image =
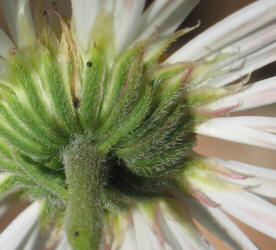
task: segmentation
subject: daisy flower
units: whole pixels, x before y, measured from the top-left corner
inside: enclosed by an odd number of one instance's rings
[[[201,155],[194,150],[197,134],[275,150],[276,146],[276,118],[256,116],[236,116],[235,112],[274,103],[276,99],[276,77],[248,84],[251,72],[274,61],[276,57],[276,0],[261,0],[247,6],[218,23],[193,39],[170,56],[167,50],[175,40],[196,28],[201,24],[176,30],[199,0],[157,0],[149,2],[142,0],[81,0],[61,1],[48,5],[43,1],[13,0],[1,0],[9,30],[9,36],[0,29],[0,169],[0,219],[5,217],[14,200],[22,199],[31,202],[0,234],[0,248],[7,250],[23,249],[34,250],[45,248],[83,250],[114,249],[129,250],[214,249],[197,227],[199,223],[232,248],[250,250],[259,248],[229,219],[228,214],[271,237],[276,238],[276,206],[267,199],[276,197],[276,172],[270,169]],[[72,15],[62,9],[69,9],[71,3]]]

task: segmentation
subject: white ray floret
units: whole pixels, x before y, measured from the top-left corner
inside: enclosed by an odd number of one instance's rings
[[[179,195],[178,198],[184,200],[184,201],[190,209],[191,215],[203,226],[210,232],[234,249],[237,250],[255,250],[259,249],[255,245],[239,228],[219,207],[211,207],[204,204],[200,203],[194,199],[190,198],[184,198],[183,195]]]
[[[150,36],[156,31],[161,37],[165,35],[170,34],[176,30],[181,23],[188,15],[193,8],[198,4],[199,0],[193,0],[173,1],[169,0],[163,1],[155,1],[147,10],[143,16],[144,22],[143,31],[139,37],[139,40],[148,38]]]
[[[139,250],[136,243],[135,234],[134,228],[131,225],[127,230],[125,234],[123,242],[121,248],[120,246],[120,250],[127,250],[131,249],[135,250]]]
[[[74,23],[75,27],[74,27],[76,34],[76,38],[78,42],[82,47],[85,51],[87,49],[88,43],[91,37],[91,30],[99,12],[101,8],[101,0],[72,0],[72,22]]]
[[[220,75],[211,79],[207,82],[207,86],[218,86],[216,87],[224,86],[247,75],[260,68],[266,65],[275,61],[276,59],[276,42],[275,42],[250,54],[249,55],[238,60],[232,64],[228,65],[229,66],[225,69],[221,69],[229,72],[230,73],[222,74]]]
[[[69,244],[67,238],[65,234],[64,234],[61,239],[59,243],[55,249],[56,250],[72,250],[72,249]]]
[[[260,231],[269,236],[276,238],[276,206],[272,203],[249,191],[247,186],[246,188],[240,185],[235,184],[225,178],[221,177],[220,176],[217,171],[207,168],[205,171],[203,167],[198,169],[192,169],[193,174],[184,177],[189,184],[194,188],[200,191],[219,206],[221,208],[231,215],[259,231]],[[209,179],[210,175],[213,171],[213,177],[216,177],[215,181]]]
[[[30,236],[38,220],[42,207],[42,203],[38,201],[36,201],[28,207],[11,222],[8,226],[0,235],[0,246],[5,246],[5,249],[8,250],[21,249],[25,245],[27,240]]]
[[[211,53],[209,51],[214,51],[220,49],[254,31],[276,19],[275,15],[276,7],[276,2],[273,0],[259,0],[238,11],[221,21],[204,32],[192,40],[184,46],[169,58],[168,62],[173,63],[178,61],[193,60],[199,60]]]
[[[274,133],[276,133],[276,118],[274,117],[270,117],[252,116],[239,116],[235,117],[228,117],[224,119],[225,118],[219,118],[217,119],[222,119],[226,122],[228,122],[237,126],[242,126],[259,130]]]
[[[227,47],[222,49],[220,53],[223,54],[227,54],[229,55],[215,66],[215,69],[219,69],[225,66],[233,64],[236,61],[241,58],[245,58],[259,50],[271,44],[276,42],[276,21],[275,21],[271,24],[269,24],[265,27],[250,34],[244,38],[236,42],[231,44]]]
[[[112,13],[113,13],[115,6],[116,2],[112,0],[103,0],[102,3],[103,8],[104,10],[109,12]]]
[[[29,0],[12,0],[14,1],[6,0],[1,0],[3,6],[6,19],[9,29],[15,41],[19,47],[22,47],[27,46],[32,42],[35,37],[34,27],[29,4]]]
[[[276,77],[272,77],[267,79],[250,84],[243,87],[236,93],[232,95],[222,98],[206,106],[207,109],[216,110],[222,108],[231,106],[237,103],[240,103],[236,108],[231,110],[230,112],[234,112],[238,111],[245,110],[261,106],[274,103],[276,102]]]
[[[114,16],[115,21],[114,25],[114,29],[116,30],[115,38],[116,48],[118,52],[119,52],[128,45],[136,38],[138,33],[141,32],[141,18],[145,3],[145,0],[118,0],[115,5]]]
[[[236,48],[238,49],[238,53],[240,57],[250,54],[255,51],[263,47],[267,46],[267,45],[276,41],[276,20],[274,21],[263,28],[260,29],[247,36],[243,39],[237,41],[237,42],[233,43],[228,47],[222,50],[226,52],[227,52],[227,49]]]
[[[167,241],[172,247],[172,249],[177,250],[185,249],[202,250],[210,250],[214,248],[210,244],[196,227],[195,225],[189,216],[190,215],[185,204],[181,204],[178,211],[182,214],[176,215],[174,211],[170,211],[170,208],[165,203],[161,203],[161,224],[164,235]]]
[[[46,240],[46,238],[42,236],[42,233],[39,226],[36,226],[32,232],[28,240],[24,246],[24,250],[39,250],[44,248]]]
[[[138,250],[146,250],[157,249],[161,249],[161,245],[160,245],[157,237],[151,229],[147,220],[144,214],[138,209],[135,209],[133,213],[133,219],[135,232],[135,236]]]
[[[265,131],[267,129],[261,130],[261,126],[257,127],[260,129],[257,129],[250,127],[250,123],[244,123],[242,124],[238,118],[226,117],[228,118],[214,118],[206,121],[198,126],[197,125],[196,132],[202,135],[209,136],[221,139],[250,145],[257,146],[269,149],[276,150],[276,135]],[[265,123],[267,119],[264,119],[262,123]]]
[[[251,165],[235,161],[227,161],[220,159],[213,158],[209,158],[206,163],[210,164],[217,165],[235,172],[236,173],[244,175],[247,178],[243,179],[230,179],[228,180],[239,185],[246,186],[250,190],[255,193],[272,198],[276,198],[276,171],[271,169]]]
[[[259,231],[271,237],[276,238],[276,207],[271,203],[261,198],[256,195],[246,191],[228,192],[219,191],[215,192],[209,191],[206,188],[203,192],[216,202],[227,212],[241,221],[245,223]]]

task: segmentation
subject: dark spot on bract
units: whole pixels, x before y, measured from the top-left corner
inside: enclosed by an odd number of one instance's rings
[[[79,231],[75,231],[74,234],[74,236],[78,237],[79,235]]]
[[[78,108],[80,105],[80,101],[78,99],[74,99],[73,102],[73,104],[74,108]]]
[[[92,67],[92,63],[93,62],[89,61],[86,63],[87,67]]]
[[[65,184],[64,188],[67,190],[69,187],[69,185],[67,184]]]

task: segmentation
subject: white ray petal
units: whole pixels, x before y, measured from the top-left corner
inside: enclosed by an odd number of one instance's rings
[[[144,15],[145,18],[146,16],[147,23],[153,22],[152,21],[165,7],[172,6],[171,4],[170,6],[170,0],[158,0],[160,1],[155,1],[149,6]]]
[[[273,198],[276,198],[276,170],[251,165],[239,162],[233,161],[226,161],[219,159],[212,158],[207,160],[212,164],[218,164],[225,168],[232,170],[243,175],[248,176],[246,179],[230,179],[230,181],[243,186],[248,186],[252,192],[257,193],[261,195]]]
[[[177,250],[187,249],[192,250],[196,250],[213,249],[213,248],[196,227],[191,218],[189,218],[190,214],[187,212],[187,208],[185,204],[181,204],[181,210],[179,209],[177,210],[182,212],[179,217],[173,212],[163,203],[161,205],[161,214],[160,212],[161,220],[161,224],[164,235],[169,245],[171,245],[172,249]]]
[[[231,117],[221,118],[217,118],[220,119],[222,121],[226,122],[230,122],[232,125],[241,126],[252,128],[259,130],[265,131],[267,132],[276,133],[276,119],[275,117],[271,117],[251,116],[237,116],[235,117]]]
[[[35,37],[34,27],[30,8],[29,4],[29,0],[1,0],[3,6],[6,19],[8,26],[13,37],[18,46],[21,47],[28,46],[32,42]]]
[[[69,243],[68,242],[66,235],[64,234],[59,243],[56,247],[55,250],[72,250],[72,249]]]
[[[75,26],[76,38],[78,42],[82,47],[85,50],[91,37],[91,30],[98,14],[101,9],[101,0],[72,0],[72,20]]]
[[[1,28],[0,31],[0,56],[5,57],[7,57],[9,53],[12,48],[15,48],[15,46],[8,36],[7,35]]]
[[[191,198],[184,198],[184,196],[180,194],[178,197],[179,199],[183,199],[190,209],[191,215],[203,226],[210,232],[227,244],[231,247],[236,250],[255,250],[259,249],[255,245],[239,228],[220,208],[216,207],[216,208],[204,205],[196,200]]]
[[[46,241],[46,237],[43,237],[42,233],[38,225],[33,231],[30,236],[30,237],[26,243],[26,244],[23,249],[26,250],[34,250],[43,249],[45,245]]]
[[[250,54],[246,57],[240,59],[233,63],[233,65],[228,65],[227,69],[228,68],[230,67],[230,72],[216,77],[207,82],[207,86],[222,86],[227,85],[227,84],[239,79],[244,76],[251,73],[257,69],[275,61],[276,59],[276,42],[273,43]]]
[[[247,175],[251,176],[255,176],[262,177],[268,179],[274,179],[276,182],[276,170],[251,165],[240,162],[234,161],[224,161],[224,166],[237,172]]]
[[[133,227],[129,227],[126,232],[124,239],[124,240],[121,247],[120,246],[120,250],[128,250],[132,249],[134,250],[138,250],[136,242],[134,229]]]
[[[115,19],[115,23],[116,47],[118,52],[122,50],[126,46],[137,38],[137,34],[140,32],[141,26],[141,18],[145,3],[145,0],[117,0],[114,12]]]
[[[242,87],[240,91],[234,94],[220,99],[206,106],[207,109],[216,110],[222,108],[231,106],[239,103],[239,106],[229,112],[234,112],[238,111],[245,110],[261,106],[274,103],[276,102],[276,76],[271,78],[267,79]]]
[[[275,22],[271,23],[257,31],[252,34],[250,34],[244,38],[238,41],[223,49],[222,49],[221,53],[229,54],[233,55],[220,62],[216,66],[217,69],[221,68],[225,66],[230,65],[238,59],[243,58],[251,54],[256,51],[265,47],[275,42],[276,40],[276,22],[274,21]]]
[[[22,245],[20,244],[25,244],[26,240],[30,237],[30,233],[32,232],[40,214],[42,206],[41,202],[37,201],[28,207],[12,221],[9,225],[0,235],[0,246],[5,246],[5,250],[8,250],[21,249]]]
[[[231,43],[258,29],[271,21],[276,19],[275,13],[276,9],[276,2],[273,0],[260,0],[255,2],[236,12],[210,28],[192,40],[184,46],[169,58],[168,62],[173,63],[173,62],[191,60],[198,60],[209,54],[211,50],[218,50]]]
[[[198,4],[199,0],[190,0],[174,1],[169,0],[165,1],[155,1],[147,10],[143,15],[144,23],[143,27],[144,27],[143,31],[139,37],[139,40],[147,38],[157,31],[161,35],[159,36],[164,36],[169,34],[175,31],[182,22],[188,15],[194,7]]]
[[[202,135],[214,137],[221,139],[250,145],[257,146],[274,150],[276,150],[276,135],[263,131],[255,129],[248,127],[242,126],[237,122],[235,122],[235,119],[229,118],[231,119],[225,118],[215,118],[208,120],[197,127],[196,130],[197,133]]]
[[[147,220],[145,216],[142,212],[137,209],[133,211],[133,219],[135,231],[135,236],[138,250],[154,250],[161,249],[159,242],[157,237],[151,229]]]
[[[105,9],[105,10],[110,12],[113,13],[115,5],[115,1],[113,0],[102,0],[103,4],[102,2],[103,9]]]
[[[203,192],[216,202],[227,212],[241,221],[269,236],[276,238],[276,206],[273,204],[261,198],[254,194],[245,191],[229,192],[217,191],[213,192],[205,189]]]
[[[233,48],[237,48],[240,56],[247,55],[254,51],[258,50],[260,48],[264,47],[269,44],[275,41],[276,39],[276,23],[274,20],[274,22],[249,35],[243,39],[240,40],[232,44],[228,47],[223,50],[226,51],[229,49]]]

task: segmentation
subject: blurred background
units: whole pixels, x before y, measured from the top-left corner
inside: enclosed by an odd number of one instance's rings
[[[220,157],[227,160],[229,159],[236,160],[260,166],[272,168],[276,168],[276,156],[275,151],[244,145],[224,141],[200,136],[198,139],[196,150],[201,153],[208,156]],[[182,27],[189,27],[196,24],[199,19],[201,22],[201,26],[194,31],[183,37],[175,44],[175,48],[179,47],[209,27],[235,11],[255,1],[256,0],[201,0],[200,4],[193,10],[187,19],[183,22]],[[263,250],[276,250],[276,240],[262,234],[234,219],[233,219],[248,236]],[[276,75],[276,62],[260,69],[252,74],[251,81],[256,81]],[[241,112],[237,115],[249,115],[272,116],[276,116],[276,104],[254,109],[245,112]],[[4,219],[0,221],[0,232],[8,225],[14,216],[27,205],[23,203],[13,206],[8,214]],[[216,239],[203,229],[211,243],[219,250],[231,250],[225,245]],[[7,31],[7,26],[5,22],[3,12],[0,5],[0,24],[1,28]],[[55,1],[60,5],[62,0]]]

